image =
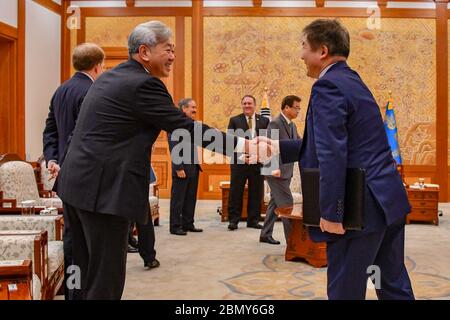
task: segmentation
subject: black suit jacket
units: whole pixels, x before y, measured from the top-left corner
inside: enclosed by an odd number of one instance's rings
[[[235,134],[240,137],[249,139],[242,133],[247,131],[249,129],[246,116],[242,113],[238,115],[230,118],[228,126],[228,130],[234,130]],[[269,123],[269,119],[260,115],[255,113],[256,129],[256,136],[259,136],[260,134],[259,130],[267,129]],[[231,163],[231,168],[238,168],[239,164],[243,165],[242,160],[237,160],[242,154],[234,154],[234,161],[232,165]],[[261,135],[266,135],[266,132],[261,132]],[[240,129],[242,131],[236,131]]]
[[[86,211],[122,216],[139,223],[147,223],[149,208],[148,198],[149,191],[151,147],[162,129],[170,133],[178,128],[187,129],[193,137],[196,129],[203,133],[210,128],[206,125],[195,122],[174,106],[172,99],[165,86],[161,80],[148,74],[140,63],[134,60],[129,60],[102,75],[93,85],[84,100],[65,160],[58,177],[58,194],[65,203]],[[223,145],[235,146],[237,141],[236,137],[220,133]],[[211,142],[195,141],[194,142],[205,147]],[[225,153],[224,149],[215,151]],[[229,150],[230,157],[234,150]]]
[[[201,167],[199,163],[198,156],[197,147],[190,142],[192,141],[184,141],[182,137],[178,142],[178,137],[173,136],[169,134],[168,137],[169,149],[171,153],[172,176],[177,177],[176,171],[184,170],[187,177],[191,178],[196,176],[199,171],[202,171]],[[189,161],[179,161],[178,157],[180,157],[184,160],[184,150],[189,150],[190,154],[186,156]],[[176,150],[172,156],[172,151],[178,146],[180,149],[180,151]],[[175,155],[178,159],[173,159]],[[175,142],[171,139],[176,138]]]
[[[47,163],[51,160],[54,160],[62,166],[68,140],[74,129],[82,103],[93,82],[88,76],[80,72],[76,72],[73,77],[61,85],[56,91],[52,97],[45,128],[43,134],[44,157]]]

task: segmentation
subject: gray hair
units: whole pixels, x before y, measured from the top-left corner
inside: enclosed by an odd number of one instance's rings
[[[172,37],[172,30],[163,23],[159,21],[148,21],[150,22],[143,23],[139,25],[133,30],[128,39],[128,49],[130,58],[134,54],[138,53],[140,45],[148,45],[149,47],[153,47],[160,43],[167,41],[168,39]]]
[[[187,107],[192,100],[193,102],[193,98],[184,98],[186,99],[181,99],[178,104],[179,109],[182,110],[183,110],[183,108]]]

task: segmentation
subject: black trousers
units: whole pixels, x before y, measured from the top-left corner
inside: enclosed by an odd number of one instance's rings
[[[264,178],[260,173],[260,165],[250,165],[240,164],[238,165],[231,166],[231,173],[230,192],[228,206],[229,222],[232,223],[238,224],[240,220],[242,212],[243,198],[245,184],[248,180],[248,205],[247,210],[248,214],[247,221],[247,225],[253,225],[258,223],[261,215],[261,204],[264,188]]]
[[[138,247],[139,253],[141,257],[145,263],[150,262],[156,259],[155,242],[155,238],[154,227],[152,219],[150,218],[147,224],[143,225],[143,224],[136,223],[136,225],[138,236]],[[129,235],[132,235],[133,230],[134,226],[134,223],[130,223]]]
[[[170,232],[180,228],[187,229],[194,226],[194,216],[197,197],[197,192],[199,176],[199,172],[197,169],[194,176],[183,179],[172,176],[172,184],[170,206]]]
[[[80,299],[93,300],[117,300],[121,299],[125,283],[129,220],[122,217],[82,210],[64,203],[64,207],[70,223],[72,233],[73,255],[73,264],[79,267],[81,274],[81,288]]]

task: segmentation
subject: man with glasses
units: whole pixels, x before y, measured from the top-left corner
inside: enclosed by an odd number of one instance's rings
[[[272,237],[275,220],[278,218],[274,211],[278,207],[289,207],[293,205],[293,197],[290,189],[290,185],[293,174],[294,163],[280,164],[278,157],[274,160],[279,164],[277,169],[271,172],[271,175],[266,178],[270,188],[271,196],[266,214],[263,228],[260,235],[260,242],[277,245],[281,242],[276,240]],[[290,95],[284,98],[282,102],[280,115],[275,118],[269,123],[268,130],[268,136],[271,138],[277,137],[284,140],[286,139],[297,140],[299,137],[296,126],[293,120],[298,117],[300,110],[300,104],[301,100],[298,96]],[[290,232],[291,227],[289,219],[283,218],[282,219],[286,241]]]

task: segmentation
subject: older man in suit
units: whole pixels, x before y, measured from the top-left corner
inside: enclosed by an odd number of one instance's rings
[[[261,164],[257,163],[255,158],[248,154],[241,154],[235,156],[230,166],[231,170],[231,175],[230,192],[228,208],[229,216],[229,222],[228,229],[232,231],[237,229],[242,213],[243,195],[246,182],[248,181],[248,208],[247,227],[251,228],[262,229],[262,225],[259,224],[261,203],[263,196],[263,187],[264,179],[261,173]],[[241,100],[243,113],[230,118],[228,128],[229,132],[248,139],[252,139],[260,135],[262,129],[265,135],[269,120],[265,117],[263,117],[256,113],[256,98],[250,95],[245,95]]]
[[[180,128],[188,132],[195,144],[232,156],[234,152],[250,150],[250,143],[244,139],[222,133],[204,124],[195,122],[174,106],[173,101],[164,84],[160,78],[169,76],[175,57],[171,30],[160,21],[151,21],[139,25],[130,33],[128,44],[130,59],[102,75],[95,83],[84,100],[76,127],[65,160],[58,177],[58,193],[63,201],[73,230],[74,262],[81,269],[81,285],[84,299],[120,299],[124,288],[126,268],[128,225],[131,220],[145,225],[149,217],[149,188],[151,147],[163,129],[170,133]],[[212,143],[204,139],[195,139],[194,132],[198,132],[203,136],[208,129],[218,138]]]
[[[373,270],[380,270],[375,276],[379,285],[375,290],[379,299],[415,299],[404,260],[405,217],[411,211],[407,195],[390,150],[379,108],[374,97],[357,73],[350,68],[346,61],[350,52],[350,39],[348,31],[336,20],[318,19],[303,29],[302,56],[307,68],[308,76],[318,79],[313,85],[307,115],[303,142],[287,140],[279,142],[279,149],[283,163],[301,161],[301,170],[308,168],[320,168],[320,209],[321,213],[320,228],[310,228],[310,235],[313,241],[327,241],[328,277],[328,298],[333,299],[365,299],[367,280]],[[364,168],[366,173],[364,230],[348,231],[343,228],[346,168]],[[274,141],[272,149],[276,150],[278,144]],[[303,185],[303,189],[309,186]]]
[[[90,43],[85,43],[75,47],[72,59],[74,68],[77,72],[57,89],[51,100],[49,111],[43,135],[44,156],[47,166],[53,177],[57,176],[63,162],[68,140],[74,129],[82,103],[88,91],[94,82],[103,72],[103,68],[105,55],[102,49],[97,45]],[[64,251],[65,267],[68,268],[72,263],[72,238],[69,219],[65,213],[64,233]],[[74,298],[67,287],[65,282],[65,296],[66,300]],[[65,280],[67,280],[67,275],[65,271]]]
[[[180,137],[169,135],[168,138],[169,148],[171,153],[172,165],[172,184],[170,204],[170,233],[176,235],[185,235],[189,232],[202,232],[203,230],[194,226],[194,217],[197,198],[197,191],[200,171],[202,171],[198,157],[197,147],[192,145],[191,141],[185,141]],[[194,120],[195,120],[197,112],[197,103],[191,98],[181,99],[178,105],[181,111]],[[172,152],[177,146],[181,146],[180,153]]]
[[[267,210],[263,228],[260,235],[260,242],[272,244],[279,244],[281,243],[273,238],[273,229],[277,216],[274,211],[278,207],[288,207],[293,205],[293,199],[290,187],[294,164],[290,163],[285,164],[279,163],[279,159],[275,159],[277,163],[277,168],[273,172],[269,172],[270,175],[266,177],[271,193],[271,198]],[[268,130],[268,137],[274,138],[272,133],[276,133],[279,139],[287,140],[288,139],[295,140],[299,139],[299,137],[296,126],[293,120],[298,117],[300,110],[300,104],[301,100],[298,96],[290,95],[284,98],[282,102],[280,115],[275,118],[269,123]],[[282,218],[286,242],[290,231],[290,222],[287,218]]]

